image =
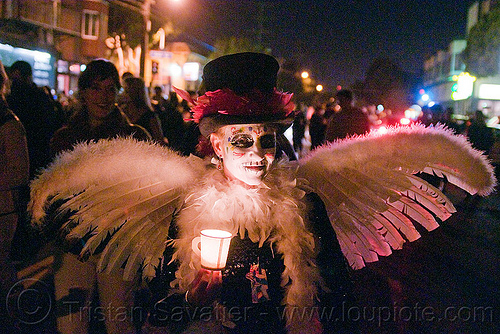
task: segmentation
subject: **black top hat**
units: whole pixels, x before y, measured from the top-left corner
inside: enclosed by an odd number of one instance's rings
[[[276,86],[277,78],[277,74],[279,70],[279,65],[275,58],[269,55],[258,53],[247,52],[243,53],[232,54],[220,57],[206,64],[203,70],[203,80],[206,91],[214,91],[220,89],[227,88],[239,95],[253,91],[255,89],[265,92],[272,92]]]
[[[288,119],[295,106],[290,102],[292,94],[283,93],[276,91],[277,74],[280,66],[274,57],[260,53],[245,52],[220,57],[206,64],[203,71],[203,80],[202,85],[205,90],[205,95],[199,97],[193,110],[195,121],[199,122],[200,132],[206,136],[215,131],[221,126],[231,124],[272,123],[279,123]]]

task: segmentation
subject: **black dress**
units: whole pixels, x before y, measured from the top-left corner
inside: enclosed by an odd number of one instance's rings
[[[282,304],[285,288],[281,286],[281,275],[285,268],[282,257],[271,244],[266,243],[261,247],[246,237],[242,239],[238,235],[232,239],[226,267],[222,272],[223,281],[220,302],[232,316],[231,320],[224,322],[222,333],[286,333],[284,308]],[[356,333],[355,328],[341,312],[353,304],[352,289],[348,266],[342,253],[334,231],[330,223],[323,203],[316,194],[310,193],[306,197],[311,232],[315,235],[318,247],[316,260],[325,283],[330,292],[325,291],[318,287],[320,303],[318,305],[322,323],[325,333]],[[203,321],[203,316],[211,313],[205,309],[196,310],[187,305],[183,295],[168,295],[170,282],[174,280],[178,264],[174,262],[162,266],[157,275],[149,284],[153,295],[153,301],[150,312],[149,323],[154,326],[165,326],[169,332],[182,332],[194,318]],[[261,273],[265,273],[264,285],[266,290],[264,296],[261,292],[255,301],[256,291],[252,287],[252,282],[248,277],[250,270],[257,265]],[[165,263],[170,259],[174,251],[171,247],[165,250]],[[178,231],[177,225],[172,225],[169,237],[176,238]]]

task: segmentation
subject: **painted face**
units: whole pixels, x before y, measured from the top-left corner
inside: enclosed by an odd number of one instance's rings
[[[276,151],[276,136],[274,128],[263,124],[249,124],[241,125],[229,125],[222,127],[219,131],[219,136],[213,143],[216,154],[223,159],[223,163],[225,175],[231,180],[237,179],[249,185],[254,186],[260,184],[267,173],[274,159]]]
[[[101,120],[105,118],[113,109],[117,95],[117,91],[113,79],[109,78],[101,81],[97,81],[93,82],[91,86],[83,91],[83,96],[84,102],[87,108],[90,117],[95,120]]]

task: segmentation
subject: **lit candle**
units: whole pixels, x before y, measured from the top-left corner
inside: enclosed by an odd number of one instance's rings
[[[192,248],[195,253],[201,256],[201,266],[206,269],[215,270],[219,270],[225,268],[232,234],[226,231],[213,229],[201,230],[201,236],[193,239],[192,244]]]

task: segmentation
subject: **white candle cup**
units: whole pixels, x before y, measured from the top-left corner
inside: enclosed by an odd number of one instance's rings
[[[225,268],[232,234],[227,231],[212,229],[201,230],[201,237],[195,237],[192,242],[192,248],[195,253],[201,257],[201,266],[206,269],[213,270],[219,270]]]

